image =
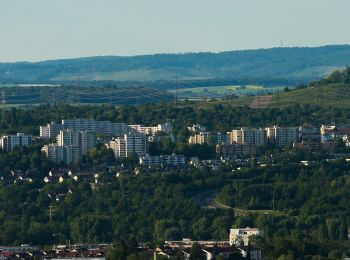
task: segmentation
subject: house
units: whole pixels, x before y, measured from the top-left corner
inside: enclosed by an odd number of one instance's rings
[[[262,233],[262,231],[257,228],[252,228],[246,227],[248,228],[238,228],[230,229],[230,233],[229,237],[230,245],[235,245],[240,246],[242,243],[244,246],[248,246],[249,242],[249,237],[253,235],[261,235]]]

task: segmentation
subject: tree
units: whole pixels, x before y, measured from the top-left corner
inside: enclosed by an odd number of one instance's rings
[[[192,247],[190,251],[190,260],[202,260],[206,259],[205,253],[202,250],[201,246],[197,243],[193,243]]]

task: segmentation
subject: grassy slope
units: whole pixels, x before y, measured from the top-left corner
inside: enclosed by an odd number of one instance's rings
[[[306,104],[323,106],[327,107],[346,108],[350,108],[350,85],[342,84],[327,84],[325,85],[291,90],[287,92],[283,92],[273,95],[268,107],[284,107],[295,104],[306,105]],[[252,105],[252,102],[256,101],[257,97],[251,97],[243,96],[243,97],[236,99],[231,100],[231,107],[244,106],[248,106]],[[216,105],[229,105],[229,100],[220,100],[207,102],[204,101],[197,104],[197,107],[206,108],[210,108]],[[264,96],[260,96],[260,100],[264,100]],[[182,105],[186,106],[185,104]]]
[[[350,108],[350,85],[342,84],[326,84],[326,85],[304,88],[306,89],[297,89],[290,91],[277,94],[274,94],[269,107],[282,107],[287,106],[293,104],[307,104],[325,106],[343,108]]]

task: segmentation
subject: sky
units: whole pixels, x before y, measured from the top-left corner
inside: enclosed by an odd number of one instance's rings
[[[332,44],[350,44],[350,35],[347,30],[350,14],[350,0],[344,0],[0,0],[0,62],[11,61],[31,61],[105,55],[115,55],[124,56],[159,53],[175,53],[209,51],[216,52],[234,50],[280,47],[282,41],[284,47],[295,46],[318,46]]]

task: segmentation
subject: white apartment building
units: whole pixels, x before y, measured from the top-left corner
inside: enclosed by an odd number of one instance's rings
[[[198,132],[200,133],[196,133],[192,136],[190,136],[189,141],[188,139],[189,144],[206,144],[204,143],[211,144],[219,144],[226,143],[227,141],[227,135],[219,132]]]
[[[186,164],[186,160],[184,156],[182,155],[175,155],[177,154],[168,155],[152,156],[148,154],[145,155],[147,156],[140,157],[139,161],[140,165],[147,166],[157,166],[161,165],[178,166],[182,166]]]
[[[78,147],[80,156],[81,155],[86,155],[88,151],[89,150],[93,148],[95,146],[96,142],[95,134],[91,132],[87,131],[79,131],[68,129],[64,129],[66,130],[61,130],[58,136],[57,137],[57,144],[60,146],[74,147]]]
[[[16,147],[17,146],[28,147],[32,142],[32,136],[30,135],[25,135],[22,133],[18,133],[15,135],[6,135],[1,137],[0,140],[0,148],[4,150],[5,151],[10,151]]]
[[[130,156],[131,154],[136,153],[139,157],[141,156],[145,156],[147,152],[148,146],[147,139],[146,135],[139,133],[128,133],[130,134],[126,134],[122,137],[119,137],[111,141],[107,144],[107,147],[111,148],[114,152],[116,158],[126,158]]]
[[[189,140],[189,144],[203,144],[208,143],[210,142],[211,134],[210,132],[199,132],[201,133],[197,133],[192,136],[190,136]]]
[[[276,145],[277,146],[282,147],[288,144],[296,143],[298,140],[298,128],[296,127],[281,127],[274,125],[276,126],[268,127],[266,129],[266,135],[269,140],[269,142]]]
[[[188,130],[192,133],[206,132],[206,127],[202,126],[198,124],[193,124],[192,127],[187,127]]]
[[[45,153],[49,160],[50,160],[58,164],[62,162],[66,164],[70,164],[74,162],[75,160],[79,160],[81,158],[80,149],[79,147],[75,146],[61,146],[57,144],[48,144],[50,145],[46,145],[40,150]]]
[[[248,246],[249,241],[249,237],[253,235],[260,235],[263,233],[257,228],[252,228],[246,227],[248,228],[244,228],[230,229],[229,242],[231,246],[234,245],[240,245],[243,243],[244,246]]]
[[[145,135],[153,135],[157,132],[163,132],[167,134],[171,134],[173,130],[172,124],[168,123],[164,123],[166,124],[159,124],[156,126],[152,126],[134,125],[129,125],[131,128],[136,130],[136,131]]]
[[[51,138],[55,138],[63,128],[63,125],[61,124],[57,124],[54,122],[50,122],[52,123],[45,125],[47,126],[40,126],[40,137],[47,138],[47,139]]]
[[[78,131],[70,129],[65,129],[60,131],[57,137],[57,143],[53,144],[45,145],[41,151],[45,153],[49,160],[59,163],[63,162],[67,164],[71,164],[75,160],[79,160],[82,156],[87,154],[90,149],[94,147],[96,143],[95,134],[91,132],[87,131]]]
[[[241,144],[252,145],[259,146],[263,146],[266,144],[266,140],[265,129],[260,128],[254,129],[256,128],[240,128],[227,133],[228,135],[228,143],[231,144],[236,144],[234,143]]]
[[[78,131],[88,131],[96,134],[100,134],[117,136],[121,136],[129,132],[131,128],[127,124],[123,123],[112,123],[109,121],[98,121],[91,119],[69,119],[67,120],[62,120],[61,124],[52,123],[45,126],[40,126],[40,136],[46,138],[55,138],[59,134],[60,130],[66,129],[70,129]]]

